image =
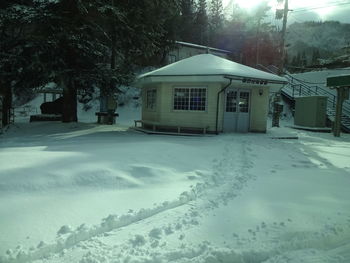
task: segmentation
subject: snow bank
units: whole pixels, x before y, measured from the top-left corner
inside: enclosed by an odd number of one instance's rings
[[[76,245],[79,243],[100,235],[107,232],[121,228],[153,216],[167,210],[172,209],[185,204],[192,200],[194,197],[194,193],[190,194],[185,191],[178,200],[171,202],[165,202],[159,206],[151,209],[143,209],[135,213],[132,213],[120,216],[114,215],[110,215],[103,220],[101,224],[88,228],[83,224],[73,231],[67,226],[62,226],[58,232],[59,237],[55,243],[50,244],[46,244],[42,241],[35,247],[30,248],[29,250],[25,250],[18,246],[15,250],[7,250],[6,257],[0,258],[1,262],[14,262],[18,263],[31,261],[47,257],[53,253],[59,253]],[[143,240],[136,240],[133,245],[138,244]]]

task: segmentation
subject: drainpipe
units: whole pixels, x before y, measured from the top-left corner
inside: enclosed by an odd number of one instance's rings
[[[232,79],[230,77],[229,81],[230,80],[229,84],[227,85],[222,89],[218,92],[217,97],[217,102],[216,117],[216,133],[218,136],[218,126],[219,110],[219,106],[220,94],[226,90],[232,83]]]

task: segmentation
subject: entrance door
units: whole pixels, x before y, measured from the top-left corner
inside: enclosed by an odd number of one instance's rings
[[[248,90],[227,89],[225,96],[224,120],[223,127],[224,132],[249,132],[250,116],[250,91]]]

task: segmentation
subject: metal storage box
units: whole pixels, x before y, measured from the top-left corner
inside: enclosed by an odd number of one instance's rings
[[[308,96],[306,97],[299,97],[295,98],[295,109],[294,124],[298,126],[311,127],[326,127],[326,118],[327,100],[327,96]]]

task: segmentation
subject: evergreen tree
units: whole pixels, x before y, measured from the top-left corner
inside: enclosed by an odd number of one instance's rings
[[[314,65],[318,64],[318,59],[320,58],[320,54],[319,49],[317,49],[317,48],[313,50],[312,57],[312,64]]]
[[[178,29],[179,31],[179,36],[182,41],[191,42],[195,41],[194,36],[194,27],[193,25],[195,21],[195,4],[194,0],[181,0],[180,4],[181,4],[180,26]]]
[[[208,21],[207,8],[207,4],[206,0],[198,0],[198,5],[196,13],[195,22],[196,37],[195,41],[199,44],[204,45],[208,45],[208,36],[209,38],[208,31]]]
[[[303,51],[301,57],[301,65],[302,67],[306,67],[307,65],[307,59],[305,51]]]
[[[286,51],[284,59],[284,65],[288,65],[289,63],[289,56],[287,51]]]
[[[9,115],[10,109],[12,106],[12,95],[14,91],[17,94],[29,87],[38,83],[36,76],[34,73],[42,71],[42,68],[38,65],[36,57],[31,56],[33,46],[25,40],[27,39],[34,30],[32,21],[38,16],[38,10],[30,5],[31,1],[18,0],[8,1],[0,1],[0,93],[2,93],[4,97],[2,105],[2,121],[4,126],[10,123]]]
[[[210,30],[210,39],[211,45],[216,45],[215,40],[219,37],[222,32],[224,21],[224,16],[223,11],[222,0],[211,0],[210,5],[210,24],[209,22]]]
[[[270,27],[269,23],[265,23],[263,22],[265,17],[267,16],[267,12],[270,8],[267,3],[268,2],[261,2],[260,4],[256,6],[255,14],[252,18],[252,29],[253,33],[255,30],[255,43],[256,41],[255,48],[255,64],[261,64],[260,56],[261,52],[262,51],[260,47],[261,43],[267,35],[263,33],[270,31]]]
[[[1,50],[0,55],[0,68],[1,86],[10,91],[12,87],[37,87],[51,81],[57,82],[63,89],[64,94],[63,121],[68,122],[77,121],[76,106],[77,89],[93,83],[108,92],[119,85],[131,83],[133,75],[133,65],[143,59],[148,59],[157,54],[161,53],[171,45],[171,33],[166,26],[171,27],[172,14],[178,10],[177,0],[154,1],[148,0],[121,1],[99,0],[73,0],[47,1],[23,0],[18,2],[14,1],[1,2],[0,23]]]
[[[63,90],[63,109],[62,122],[72,122],[77,121],[77,89],[82,86],[81,83],[90,83],[94,82],[99,85],[106,85],[105,83],[111,73],[104,61],[109,51],[109,39],[105,31],[101,31],[105,16],[112,16],[120,21],[124,18],[123,14],[115,10],[103,1],[97,1],[89,0],[83,1],[60,0],[62,1],[43,4],[43,9],[49,15],[41,17],[38,26],[38,40],[45,43],[45,48],[40,54],[40,60],[44,64],[46,72],[50,74]]]
[[[301,67],[302,65],[302,61],[301,54],[302,53],[298,52],[296,58],[296,65],[297,67]]]
[[[237,61],[242,62],[241,57],[242,59],[242,51],[245,46],[245,41],[247,37],[247,23],[248,17],[240,7],[236,4],[232,2],[232,13],[230,17],[224,24],[223,32],[219,39],[216,39],[217,47],[219,47],[228,50],[232,50],[234,53],[233,58]]]

